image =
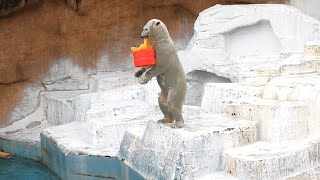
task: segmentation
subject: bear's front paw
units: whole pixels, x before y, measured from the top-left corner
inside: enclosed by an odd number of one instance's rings
[[[136,71],[134,74],[135,77],[139,78],[144,72],[141,70],[140,71]]]
[[[140,84],[144,84],[148,83],[149,79],[144,75],[140,77],[139,76],[138,80]]]

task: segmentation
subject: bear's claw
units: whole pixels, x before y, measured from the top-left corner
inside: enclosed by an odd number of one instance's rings
[[[175,123],[171,124],[170,127],[173,128],[182,128],[184,126],[184,122],[182,121],[175,121]]]
[[[138,82],[141,84],[145,84],[149,82],[149,79],[144,75],[138,78]]]

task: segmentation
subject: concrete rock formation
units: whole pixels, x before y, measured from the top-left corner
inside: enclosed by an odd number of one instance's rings
[[[15,14],[0,21],[1,29],[5,30],[1,37],[1,40],[5,46],[1,54],[3,61],[0,65],[1,73],[0,83],[10,83],[36,77],[45,73],[51,62],[64,58],[72,59],[77,64],[85,68],[94,67],[104,53],[108,53],[109,61],[113,59],[113,67],[108,71],[124,68],[129,68],[131,64],[127,61],[129,53],[128,48],[132,44],[139,43],[139,34],[144,23],[152,16],[156,16],[165,21],[169,28],[173,29],[171,34],[178,45],[180,49],[185,47],[192,35],[192,29],[193,23],[197,15],[200,11],[217,3],[223,3],[223,1],[202,1],[195,4],[187,3],[180,1],[173,2],[169,1],[159,2],[146,1],[115,2],[79,0],[67,0],[67,7],[63,1],[49,0],[51,1],[22,0],[10,1],[2,0],[0,8],[1,12],[7,14],[30,4],[30,8],[26,7],[25,11]],[[14,48],[14,44],[20,44],[19,48]],[[183,29],[183,33],[179,33]]]
[[[107,177],[111,179],[232,179],[258,180],[271,179],[282,179],[299,180],[303,178],[318,179],[320,172],[320,135],[319,131],[320,123],[320,60],[319,21],[306,15],[294,8],[283,5],[251,5],[225,6],[219,5],[203,11],[195,25],[196,32],[187,49],[179,52],[189,71],[187,76],[190,88],[189,100],[183,110],[183,116],[186,121],[186,127],[174,130],[167,125],[155,123],[161,114],[156,98],[159,88],[155,80],[144,86],[139,85],[131,71],[105,72],[83,69],[68,58],[62,58],[58,61],[54,62],[41,83],[24,82],[22,105],[11,114],[14,120],[12,125],[0,128],[0,149],[5,151],[32,159],[39,160],[63,179],[86,179],[90,177]],[[212,39],[226,35],[223,30],[227,30],[229,39],[245,44],[250,44],[260,31],[280,43],[270,43],[268,51],[255,51],[256,46],[244,52],[225,51],[223,40],[217,41]],[[299,26],[294,33],[273,18],[273,14],[282,14],[278,17],[291,19],[286,24]],[[19,89],[18,83],[11,83],[8,92]],[[253,22],[261,22],[261,17],[270,21],[252,25]],[[11,96],[0,98],[0,103],[9,100]],[[242,29],[249,29],[250,34],[245,34]],[[219,21],[219,27],[211,26]],[[238,28],[234,34],[228,32]],[[301,33],[298,29],[304,29],[306,33]],[[286,32],[291,36],[282,36]],[[249,14],[255,12],[257,17]],[[82,78],[90,80],[84,82]]]
[[[301,1],[299,0],[287,0],[287,4],[288,4],[297,8],[306,14],[307,14],[315,18],[320,19],[320,14],[319,10],[318,10],[320,6],[320,2],[316,0]]]
[[[116,71],[124,71],[133,68],[130,47],[135,44],[140,44],[140,31],[146,21],[152,18],[156,17],[164,21],[167,25],[178,49],[184,49],[193,34],[193,24],[199,12],[218,3],[264,3],[268,0],[216,0],[212,1],[206,0],[197,1],[197,3],[179,0],[169,1],[143,1],[139,0],[129,1],[76,0],[0,0],[0,42],[2,46],[0,54],[0,96],[12,96],[8,100],[0,102],[0,107],[7,108],[1,117],[0,125],[10,121],[5,118],[21,100],[18,95],[22,93],[24,86],[21,82],[29,81],[42,82],[48,91],[65,90],[86,89],[88,84],[87,76],[95,72]],[[74,77],[72,73],[59,74],[55,77],[49,74],[57,67],[57,63],[64,67],[71,65],[78,66],[76,71],[84,73]],[[283,0],[274,0],[273,2],[279,3]],[[15,83],[15,88],[11,88],[11,83]],[[61,60],[66,60],[64,66]],[[67,87],[70,83],[72,87]]]
[[[195,23],[195,33],[186,50],[180,52],[181,58],[185,60],[185,68],[187,73],[197,70],[202,70],[208,72],[215,73],[219,76],[229,78],[234,82],[239,81],[237,72],[242,71],[248,66],[256,65],[264,61],[275,62],[282,58],[290,55],[294,53],[304,53],[304,46],[307,41],[315,41],[320,40],[320,23],[315,19],[303,14],[298,10],[289,6],[283,5],[276,6],[270,5],[251,5],[249,6],[215,6],[200,13]],[[195,63],[194,58],[200,59]],[[296,29],[304,29],[300,32]],[[231,65],[235,67],[230,69]]]
[[[320,41],[320,22],[313,18],[302,13],[295,8],[285,5],[280,5],[276,6],[265,4],[267,5],[231,6],[223,6],[217,5],[207,9],[199,14],[194,26],[195,32],[186,50],[179,51],[179,55],[187,75],[189,85],[187,97],[187,102],[193,104],[200,104],[191,98],[196,96],[199,102],[203,94],[200,90],[196,95],[192,89],[202,89],[205,83],[216,82],[246,82],[255,81],[263,84],[269,80],[269,75],[277,75],[277,68],[280,61],[294,54],[302,54],[304,51],[305,43],[309,41]],[[317,50],[312,48],[307,52]],[[195,72],[199,76],[194,76]],[[263,69],[262,73],[259,69]],[[259,77],[260,81],[256,81]]]

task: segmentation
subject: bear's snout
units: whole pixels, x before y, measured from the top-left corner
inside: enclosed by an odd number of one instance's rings
[[[144,29],[141,34],[141,38],[149,38],[149,32],[145,29]]]
[[[141,35],[141,38],[149,38],[149,36],[144,34],[143,32]]]

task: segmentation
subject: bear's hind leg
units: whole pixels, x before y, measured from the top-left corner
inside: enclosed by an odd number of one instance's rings
[[[175,121],[174,124],[171,125],[172,128],[180,128],[184,126],[184,121],[182,115],[182,110],[179,109],[175,107],[169,107],[169,110],[173,117]]]
[[[175,123],[170,127],[175,128],[180,128],[184,126],[184,120],[182,114],[182,109],[184,101],[185,95],[186,94],[182,91],[178,91],[177,89],[174,89],[169,91],[168,99],[168,103],[169,111],[175,121]]]
[[[159,95],[158,100],[159,106],[161,110],[164,115],[164,118],[159,120],[158,119],[158,123],[173,123],[173,119],[170,114],[168,107],[168,104],[167,97],[161,90],[161,94],[160,92]]]

